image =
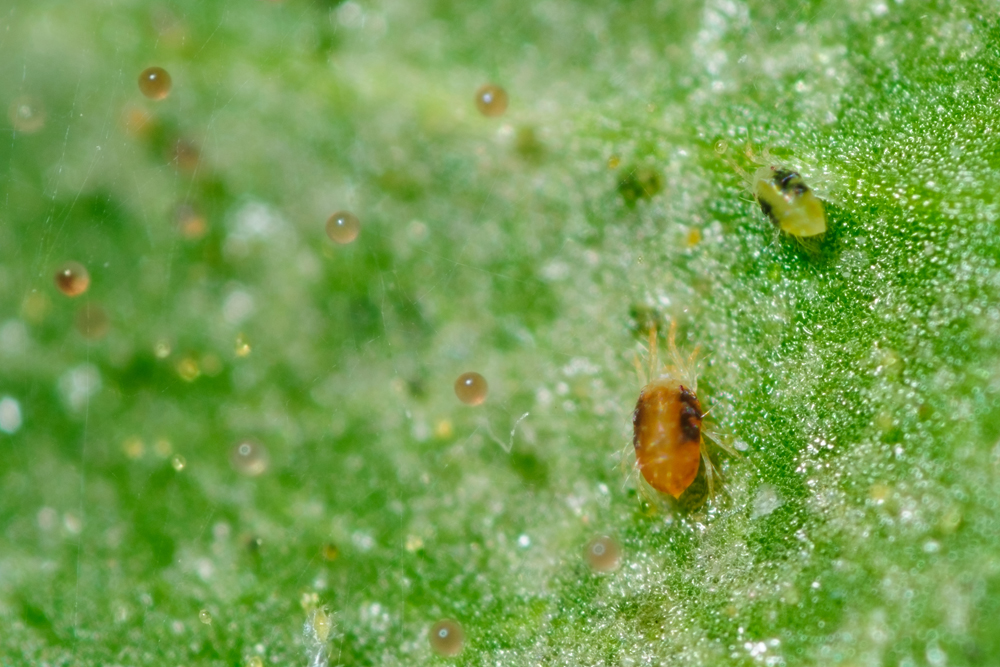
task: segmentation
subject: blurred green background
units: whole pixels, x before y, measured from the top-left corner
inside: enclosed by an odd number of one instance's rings
[[[0,475],[0,663],[48,665],[994,665],[1000,663],[1000,267],[1000,150],[1000,38],[996,3],[884,1],[443,2],[7,0],[0,19]],[[643,496],[630,472],[630,416],[642,383],[634,369],[648,325],[676,322],[682,353],[701,348],[699,394],[714,423],[745,455],[720,458],[727,492],[704,507]],[[826,202],[830,230],[817,250],[776,235],[738,174],[715,150],[721,140],[747,169],[746,147],[800,171]],[[457,658],[434,656],[427,629],[442,617],[460,621],[467,641]],[[603,574],[589,569],[583,547],[599,534],[614,537],[622,551],[619,570]],[[483,373],[491,387],[484,406],[459,403],[452,382],[468,369]],[[350,245],[335,245],[324,235],[325,220],[338,209],[356,213],[362,230]],[[91,286],[75,299],[60,293],[52,277],[70,259],[86,266]],[[511,101],[504,115],[487,118],[474,105],[475,90],[489,81],[505,88]],[[139,93],[138,73],[155,64],[171,73],[171,94],[156,102]],[[333,623],[325,639],[306,624],[323,607]],[[251,442],[252,461],[233,452]]]

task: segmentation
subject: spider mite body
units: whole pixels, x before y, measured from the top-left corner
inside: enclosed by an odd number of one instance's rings
[[[697,380],[694,365],[697,349],[686,360],[681,358],[676,348],[675,339],[676,326],[672,322],[668,339],[670,353],[675,365],[656,370],[656,330],[652,329],[649,335],[649,368],[647,384],[641,390],[633,415],[633,442],[636,458],[636,466],[645,481],[655,490],[679,499],[696,479],[703,461],[709,495],[714,496],[714,479],[717,471],[711,459],[703,428],[704,412],[697,396]],[[721,442],[716,443],[727,452],[736,456],[735,451]]]
[[[761,209],[776,228],[798,239],[809,239],[823,235],[828,228],[823,203],[808,186],[800,174],[793,170],[777,165],[767,149],[758,157],[749,145],[743,151],[748,160],[759,167],[752,175],[737,163],[731,156],[728,142],[720,139],[715,145],[715,152],[743,178]]]
[[[754,174],[752,182],[753,194],[762,211],[777,228],[800,239],[822,235],[827,228],[823,205],[797,172],[774,166],[759,168]]]
[[[699,401],[691,389],[672,377],[662,376],[651,381],[642,389],[633,415],[634,445],[639,470],[645,480],[656,490],[678,498],[694,481],[700,467],[702,444],[701,426],[703,414]]]

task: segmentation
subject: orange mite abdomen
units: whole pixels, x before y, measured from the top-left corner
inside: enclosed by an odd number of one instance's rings
[[[639,470],[648,483],[657,490],[677,498],[692,484],[699,470],[701,449],[701,424],[703,415],[700,404],[692,391],[676,380],[668,378],[661,378],[651,382],[642,390],[633,415],[634,443]]]

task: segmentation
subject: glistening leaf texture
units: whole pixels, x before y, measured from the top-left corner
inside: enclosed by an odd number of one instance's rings
[[[56,2],[9,0],[0,15],[0,344],[0,663],[59,665],[992,665],[1000,661],[1000,266],[1000,151],[1000,31],[994,2],[653,0],[627,2],[264,1]],[[700,347],[699,401],[740,458],[719,455],[725,490],[706,505],[680,509],[639,489],[629,448],[645,331],[675,322],[682,354]],[[824,202],[829,231],[811,247],[774,230],[731,161],[752,173],[757,159],[797,171]],[[428,630],[444,618],[461,624],[462,644],[456,656],[434,654]],[[459,402],[454,381],[465,372],[481,373],[490,390],[481,406]],[[60,292],[54,274],[70,260],[84,266],[91,281],[78,297]],[[584,549],[605,535],[621,550],[618,567],[590,568]],[[357,237],[334,245],[325,224],[336,211],[357,216]],[[170,73],[163,99],[145,97],[137,79],[150,66]],[[477,108],[477,90],[502,87],[508,105]]]

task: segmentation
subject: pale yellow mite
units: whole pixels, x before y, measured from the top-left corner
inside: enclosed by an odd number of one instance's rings
[[[774,166],[759,168],[754,174],[752,181],[752,188],[754,196],[761,209],[774,225],[790,235],[801,238],[814,237],[824,234],[827,229],[826,219],[823,204],[806,184],[800,175],[793,171]]]
[[[729,155],[729,144],[721,139],[715,146],[716,151],[748,184],[755,199],[762,211],[779,230],[799,239],[809,239],[821,236],[827,229],[825,210],[822,202],[807,185],[798,172],[772,164],[768,151],[764,151],[762,159],[757,157],[749,146],[744,151],[748,159],[761,166],[751,175],[737,164]]]

